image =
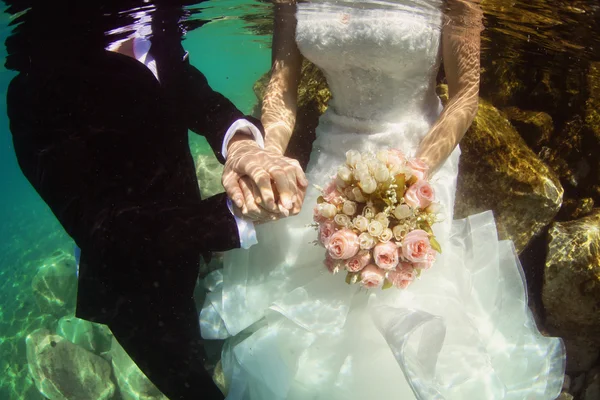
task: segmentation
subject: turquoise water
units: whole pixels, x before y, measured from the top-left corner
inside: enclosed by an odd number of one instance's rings
[[[38,305],[40,295],[33,292],[34,278],[40,266],[63,262],[75,274],[72,257],[73,242],[64,232],[50,211],[22,175],[15,158],[6,115],[6,89],[14,74],[1,67],[0,72],[0,107],[3,111],[0,115],[0,182],[2,186],[0,199],[0,400],[44,399],[35,387],[28,372],[25,337],[37,328],[45,328],[56,332],[59,319],[73,312],[75,280],[68,280],[69,288],[62,288],[69,297],[63,307],[50,307],[46,304]],[[190,61],[206,75],[212,87],[232,100],[240,110],[249,114],[257,101],[252,88],[255,81],[268,70],[270,61],[269,37],[257,36],[250,33],[245,22],[239,16],[261,11],[253,0],[207,2],[202,5],[206,12],[201,16],[207,19],[222,17],[188,33],[183,46],[190,52]],[[202,137],[191,134],[190,139],[194,153],[209,155],[211,151]],[[0,39],[3,43],[10,31],[7,14],[0,14]],[[4,59],[6,53],[3,45],[0,49],[0,58]]]

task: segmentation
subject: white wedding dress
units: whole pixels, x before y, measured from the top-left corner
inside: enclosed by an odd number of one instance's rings
[[[229,389],[228,399],[261,400],[318,400],[457,399],[463,400],[520,399],[554,399],[559,395],[563,381],[565,354],[561,339],[541,336],[528,309],[523,273],[511,242],[499,241],[491,211],[454,222],[452,216],[460,151],[458,147],[431,180],[437,196],[444,206],[445,220],[433,227],[444,251],[435,264],[407,289],[367,290],[345,283],[345,274],[331,275],[324,266],[325,249],[312,243],[318,235],[310,226],[318,190],[310,188],[300,215],[257,227],[258,244],[247,250],[236,250],[226,253],[223,270],[213,272],[205,281],[209,292],[201,314],[202,334],[207,339],[228,338],[222,352],[222,365]],[[333,95],[327,112],[321,117],[307,172],[311,184],[324,185],[344,159],[349,148],[361,151],[393,147],[412,155],[442,109],[435,92],[436,76],[439,66],[443,0],[349,1],[331,0],[298,4],[297,42],[302,53],[324,71]]]

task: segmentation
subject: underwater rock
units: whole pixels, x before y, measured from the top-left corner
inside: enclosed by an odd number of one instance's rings
[[[34,380],[39,391],[50,400],[64,400],[87,399],[102,400],[113,398],[115,387],[111,380],[111,371],[110,364],[102,358],[68,341],[60,336],[51,334],[48,330],[41,329],[31,333],[26,339],[27,359],[30,374]]]
[[[564,392],[562,392],[556,400],[573,400],[574,398],[571,394]]]
[[[549,247],[546,263],[542,296],[546,311],[546,319],[547,327],[566,339],[586,339],[600,348],[600,208],[596,208],[589,216],[573,221],[553,223],[549,231]]]
[[[565,221],[577,219],[585,216],[590,214],[594,207],[595,202],[590,196],[585,198],[575,199],[566,199],[563,203],[558,215],[558,219]]]
[[[110,350],[112,338],[112,334],[108,328],[104,325],[97,324],[74,317],[69,316],[61,318],[58,323],[57,334],[63,337],[73,343],[95,354],[100,355]]]
[[[587,374],[586,379],[586,386],[583,392],[582,397],[583,400],[596,400],[600,399],[600,368],[594,368]]]
[[[145,375],[137,366],[117,341],[113,338],[110,352],[114,374],[117,380],[119,391],[123,400],[168,400]]]
[[[548,144],[552,135],[554,128],[552,117],[546,113],[537,111],[525,111],[515,107],[509,107],[502,110],[511,124],[515,127],[517,131],[520,135],[534,152],[539,152],[543,146]]]
[[[204,199],[215,195],[224,192],[224,189],[221,182],[221,179],[223,171],[223,166],[211,152],[207,154],[199,154],[196,158],[196,174],[197,176],[201,194]]]
[[[69,315],[73,315],[75,311],[77,284],[76,267],[74,258],[72,255],[62,252],[57,252],[50,257],[44,260],[32,282],[32,287],[35,299],[42,313],[52,314],[58,317]]]
[[[600,345],[584,338],[570,337],[572,338],[563,338],[567,354],[566,369],[568,373],[574,374],[587,371],[594,366],[600,355]],[[555,335],[560,335],[560,333],[551,329]],[[573,394],[577,394],[574,391]]]
[[[563,190],[557,177],[532,151],[501,112],[484,100],[480,100],[479,109],[472,125],[460,143],[462,151],[459,170],[455,209],[455,218],[461,218],[488,210],[494,211],[500,237],[512,240],[518,252],[522,251],[530,240],[552,221],[559,209],[562,202]]]

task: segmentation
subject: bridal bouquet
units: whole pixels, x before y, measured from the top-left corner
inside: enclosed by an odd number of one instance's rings
[[[362,153],[353,150],[346,152],[346,163],[338,168],[337,174],[325,189],[319,188],[323,194],[318,198],[314,213],[315,226],[319,232],[318,241],[327,251],[324,263],[330,272],[347,271],[346,283],[351,284],[357,283],[367,288],[406,288],[424,270],[430,268],[441,249],[433,234],[431,227],[437,220],[440,206],[435,201],[434,190],[424,176],[428,167],[418,159],[407,159],[400,150],[391,149],[381,151],[376,154]]]

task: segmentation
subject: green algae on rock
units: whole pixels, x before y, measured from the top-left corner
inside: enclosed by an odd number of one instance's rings
[[[123,400],[168,400],[145,375],[137,366],[117,341],[113,338],[110,353],[114,374],[117,380],[119,391]]]
[[[112,334],[106,326],[94,323],[71,316],[66,316],[59,320],[58,325],[57,334],[63,337],[73,343],[95,354],[100,355],[110,350],[112,338]]]
[[[481,100],[476,118],[461,142],[462,155],[460,161],[455,210],[455,218],[461,218],[491,209],[494,213],[501,238],[513,241],[518,252],[522,251],[532,238],[551,222],[557,213],[562,203],[563,189],[557,177],[531,150],[503,114],[489,103]]]
[[[542,296],[547,315],[546,324],[558,334],[566,338],[584,338],[593,342],[600,348],[600,208],[596,208],[589,216],[574,221],[564,222],[555,222],[549,232],[549,246],[544,277],[544,284]]]
[[[501,110],[528,145],[533,151],[538,152],[549,143],[554,129],[552,118],[549,114],[539,111],[525,111],[515,107],[509,107]]]
[[[62,400],[85,399],[103,400],[113,398],[115,391],[115,386],[111,380],[111,371],[110,364],[102,358],[72,343],[60,336],[51,334],[48,330],[40,329],[29,334],[26,340],[27,358],[30,374],[33,378],[39,391],[50,400]]]

